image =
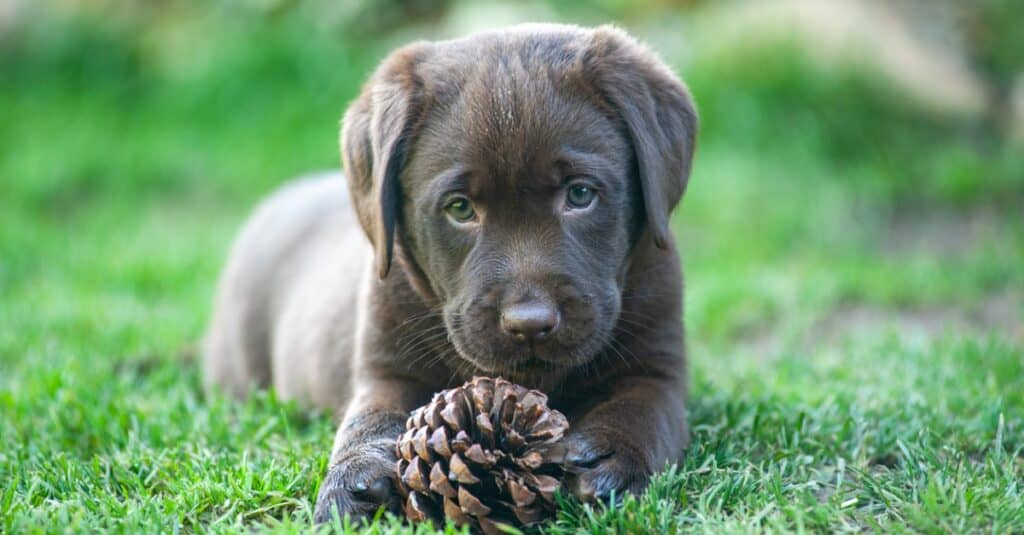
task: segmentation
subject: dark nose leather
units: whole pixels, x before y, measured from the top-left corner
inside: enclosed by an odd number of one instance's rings
[[[560,321],[559,313],[556,307],[539,301],[530,301],[522,303],[506,306],[502,311],[500,320],[501,326],[504,332],[519,342],[541,341],[549,336],[558,328]]]

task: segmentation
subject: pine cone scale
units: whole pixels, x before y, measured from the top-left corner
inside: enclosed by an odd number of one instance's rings
[[[438,462],[431,467],[429,489],[434,492],[448,498],[455,498],[457,495],[457,491],[448,480],[448,477],[444,470],[442,463]]]

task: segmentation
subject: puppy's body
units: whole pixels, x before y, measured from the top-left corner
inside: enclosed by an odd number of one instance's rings
[[[283,188],[259,208],[236,243],[224,272],[203,354],[207,382],[240,395],[252,386],[273,386],[283,395],[344,413],[316,510],[319,519],[327,519],[333,507],[343,513],[370,514],[381,504],[394,508],[394,443],[409,412],[437,391],[478,375],[499,375],[549,393],[553,405],[568,414],[572,428],[563,445],[573,469],[568,488],[585,499],[643,487],[654,470],[682,455],[686,442],[681,270],[667,218],[686,187],[697,121],[686,88],[644,48],[618,30],[539,25],[481,34],[461,40],[410,45],[387,58],[345,116],[342,144],[349,197],[338,175],[309,179]]]
[[[360,287],[364,288],[363,280],[370,275],[372,250],[357,222],[341,173],[324,173],[291,182],[265,200],[253,214],[235,243],[219,285],[214,314],[204,344],[204,378],[208,386],[219,385],[239,397],[251,388],[272,386],[284,399],[296,399],[332,411],[344,406],[348,399]]]

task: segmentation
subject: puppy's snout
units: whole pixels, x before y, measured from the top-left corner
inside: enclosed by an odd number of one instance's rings
[[[503,331],[518,342],[524,343],[544,340],[558,329],[560,322],[560,315],[558,309],[554,305],[539,301],[529,301],[521,303],[505,306],[501,313],[500,323]]]

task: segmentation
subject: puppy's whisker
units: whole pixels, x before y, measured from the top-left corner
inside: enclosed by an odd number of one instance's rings
[[[431,368],[449,361],[454,355],[454,350],[447,348],[442,351],[430,354],[430,358],[426,359],[421,365],[426,368]]]
[[[460,360],[457,352],[449,345],[439,347],[435,347],[432,351],[426,351],[422,354],[418,356],[410,366],[417,364],[423,368],[432,368],[440,365],[452,370],[454,365],[459,366],[455,361]]]
[[[422,340],[430,337],[440,332],[448,332],[442,324],[437,326],[434,326],[421,330],[406,340],[398,347],[397,354],[401,354],[406,351],[411,347],[417,344]]]
[[[438,353],[427,348],[423,350],[405,365],[406,369],[411,370],[418,365],[427,368],[437,364],[439,360]]]
[[[655,317],[638,311],[630,308],[624,308],[619,311],[620,315],[652,321],[656,319]]]
[[[408,318],[398,325],[390,329],[393,331],[397,331],[415,322],[416,323],[435,317],[441,318],[441,311],[432,309],[421,313],[413,315]]]
[[[456,366],[449,381],[452,384],[460,383],[473,371],[474,365],[467,361],[461,361]]]
[[[624,327],[630,327],[635,328],[640,332],[649,331],[653,326],[649,323],[644,323],[628,320],[623,318],[619,318],[619,325],[616,325],[615,329],[617,329],[623,334],[625,334],[631,337],[635,337],[637,333],[627,329]]]
[[[435,331],[429,336],[425,336],[418,339],[415,343],[406,346],[397,353],[396,358],[400,361],[406,357],[420,350],[429,348],[431,344],[447,336],[447,332],[443,331]],[[422,359],[424,354],[428,354],[431,352],[425,351],[420,355],[407,364],[410,366],[414,364],[419,360]]]
[[[434,332],[428,336],[420,337],[416,342],[406,346],[395,355],[399,358],[404,357],[416,351],[430,346],[431,343],[435,342],[446,335],[446,333],[442,331]]]
[[[643,360],[632,351],[628,346],[617,340],[613,338],[610,342],[610,347],[616,348],[616,352],[623,351],[636,363],[642,367],[645,367]]]
[[[629,360],[616,348],[613,341],[609,339],[609,343],[605,346],[616,354],[626,367],[629,368],[630,364]]]
[[[657,325],[660,320],[656,318],[642,314],[626,310],[620,311],[618,319],[624,321],[630,322],[636,325],[649,329]]]
[[[618,320],[637,324],[646,327],[649,325],[641,322],[649,322],[654,320],[653,318],[640,314],[635,314],[630,311],[622,311],[618,316]]]

